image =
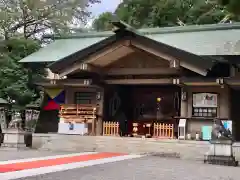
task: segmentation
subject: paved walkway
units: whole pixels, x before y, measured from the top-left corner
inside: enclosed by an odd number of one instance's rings
[[[74,169],[107,163],[120,161],[128,159],[137,158],[142,156],[138,155],[130,155],[119,153],[113,153],[107,152],[103,153],[91,152],[87,152],[83,153],[80,153],[60,155],[32,158],[15,160],[1,161],[0,164],[0,180],[7,180],[21,178],[25,178],[33,176],[38,176],[43,174],[47,174],[51,173],[64,171]]]
[[[42,175],[33,177],[25,178],[20,179],[23,180],[67,180],[65,179],[74,180],[138,180],[239,180],[240,174],[239,168],[233,167],[229,167],[209,165],[203,164],[199,162],[197,163],[194,161],[187,161],[175,159],[165,159],[157,157],[149,157],[138,158],[116,162],[108,163],[82,168],[78,168],[70,170]]]
[[[16,159],[33,158],[40,157],[51,156],[55,155],[68,154],[65,152],[58,152],[44,151],[30,150],[32,149],[26,150],[4,150],[0,148],[0,161],[14,160]]]
[[[58,154],[51,152],[32,151],[7,151],[0,151],[0,177],[1,180],[8,180],[12,179],[25,180],[67,180],[65,179],[74,180],[123,180],[160,180],[158,179],[168,180],[239,180],[240,174],[240,167],[229,167],[204,164],[200,161],[183,160],[171,158],[163,158],[156,156],[127,155],[120,153],[104,153],[90,152],[69,154],[63,153],[58,153]],[[17,157],[17,160],[13,160],[3,161],[8,158],[13,159]]]

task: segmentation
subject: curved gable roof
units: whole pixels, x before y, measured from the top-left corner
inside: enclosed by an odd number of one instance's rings
[[[177,48],[160,42],[149,38],[140,32],[133,30],[127,26],[123,23],[119,22],[120,23],[115,25],[119,28],[115,30],[115,34],[101,41],[79,51],[66,57],[63,59],[55,62],[49,66],[53,73],[59,73],[67,67],[77,65],[75,64],[84,62],[84,60],[92,54],[99,51],[104,50],[105,47],[109,47],[113,43],[117,41],[125,39],[130,40],[133,46],[138,45],[136,46],[141,46],[140,48],[147,51],[146,49],[151,49],[150,52],[153,53],[157,53],[157,57],[161,52],[172,58],[180,60],[180,64],[184,67],[190,69],[199,73],[203,75],[207,75],[207,70],[213,66],[213,61],[207,61],[203,62],[204,58]],[[140,43],[139,45],[136,44]]]
[[[176,27],[158,28],[150,28],[137,30],[135,33],[137,32],[143,35],[148,38],[156,41],[200,56],[207,55],[240,55],[240,23],[234,24],[226,24],[204,25],[197,25]],[[99,32],[83,33],[79,35],[75,35],[68,37],[63,37],[57,38],[54,42],[25,58],[19,61],[24,63],[31,62],[55,62],[60,60],[75,53],[91,46],[109,37],[114,35],[116,33],[109,31],[104,32]]]

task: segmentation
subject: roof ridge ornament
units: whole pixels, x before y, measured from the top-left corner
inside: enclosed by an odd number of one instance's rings
[[[114,27],[112,31],[116,33],[120,30],[124,30],[129,31],[135,33],[139,35],[143,34],[141,33],[136,29],[123,21],[119,19],[117,15],[114,14],[112,17],[112,20],[110,22]]]

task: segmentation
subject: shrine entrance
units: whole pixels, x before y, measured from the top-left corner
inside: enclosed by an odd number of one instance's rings
[[[174,117],[179,116],[180,106],[180,88],[176,86],[172,85],[109,85],[106,90],[104,103],[105,107],[105,121],[114,121],[119,123],[120,133],[121,136],[144,136],[148,133],[148,136],[153,136],[153,123],[177,124]],[[138,132],[133,132],[134,126],[137,124]]]

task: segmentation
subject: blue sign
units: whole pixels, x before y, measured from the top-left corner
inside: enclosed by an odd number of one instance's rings
[[[212,126],[202,126],[202,139],[205,140],[211,140]]]
[[[74,130],[74,124],[73,123],[69,123],[69,130]]]
[[[232,121],[230,120],[222,120],[222,123],[225,129],[228,130],[232,133]]]

